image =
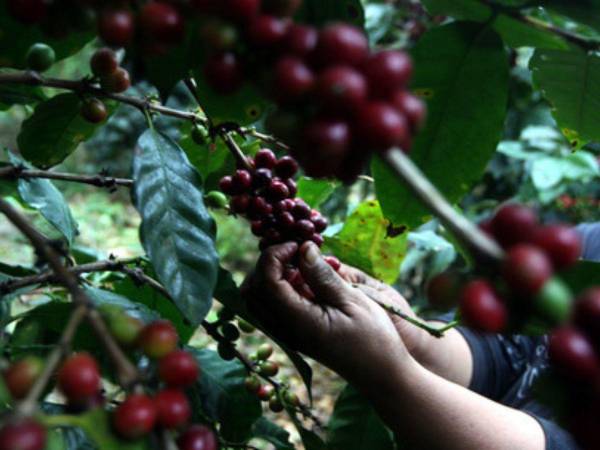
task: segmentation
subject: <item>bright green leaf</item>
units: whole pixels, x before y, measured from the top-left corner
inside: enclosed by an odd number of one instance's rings
[[[313,208],[317,208],[321,204],[330,196],[339,184],[334,181],[319,179],[313,179],[302,177],[298,181],[298,191],[297,196],[302,199]]]

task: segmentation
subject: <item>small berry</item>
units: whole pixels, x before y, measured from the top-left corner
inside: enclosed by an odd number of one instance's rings
[[[404,151],[408,151],[409,128],[405,117],[398,112],[393,106],[383,102],[370,102],[361,107],[357,114],[357,125],[359,129],[359,133],[366,143],[376,150],[382,151],[397,146],[401,147]]]
[[[257,377],[253,376],[249,376],[244,380],[244,384],[246,388],[250,393],[254,393],[254,394],[258,393],[259,389],[261,388],[261,384],[259,379]]]
[[[106,92],[113,93],[120,93],[126,91],[131,85],[130,77],[128,71],[120,67],[116,71],[102,78],[101,79],[101,86]]]
[[[257,359],[262,360],[267,360],[273,353],[273,347],[268,343],[264,343],[259,346],[256,352]]]
[[[337,257],[333,256],[325,256],[324,259],[332,268],[333,270],[337,272],[339,271],[341,267],[341,263]]]
[[[0,430],[0,449],[5,450],[43,450],[46,446],[46,440],[47,434],[45,428],[37,422],[31,419],[24,419],[17,422],[6,423]]]
[[[257,393],[258,398],[263,401],[267,401],[273,396],[274,392],[274,388],[273,386],[269,384],[264,384],[266,385],[261,385]]]
[[[174,44],[179,42],[183,39],[184,31],[184,19],[175,7],[168,3],[160,1],[151,1],[143,6],[139,15],[139,21],[142,31],[149,37],[156,40],[161,43],[170,44]]]
[[[191,407],[186,397],[182,391],[175,389],[166,389],[157,393],[154,399],[157,413],[157,423],[165,428],[170,429],[180,428],[188,422],[191,416]]]
[[[240,194],[242,195],[237,195],[232,198],[230,202],[230,208],[233,213],[238,214],[242,214],[246,213],[249,207],[250,203],[250,196],[247,194]]]
[[[284,45],[287,52],[303,57],[310,55],[316,48],[319,36],[317,29],[311,26],[298,24],[294,24],[289,27],[286,37]]]
[[[577,299],[575,305],[574,320],[575,324],[592,337],[596,343],[600,344],[600,287],[586,289]]]
[[[80,109],[80,113],[83,118],[88,122],[96,124],[105,121],[108,115],[108,112],[104,103],[100,100],[96,98],[91,98],[84,101]]]
[[[503,276],[508,285],[516,292],[526,294],[535,294],[541,289],[544,284],[552,275],[552,265],[546,254],[537,247],[526,244],[519,244],[512,247],[509,251],[503,264]]]
[[[292,157],[288,156],[284,156],[278,160],[275,165],[275,174],[284,179],[291,178],[297,173],[298,169],[298,165],[296,161]]]
[[[311,209],[302,199],[297,199],[294,206],[292,207],[291,211],[294,217],[299,220],[304,219],[310,219],[311,213]]]
[[[293,199],[289,198],[288,198],[275,203],[274,207],[274,211],[277,213],[285,212],[287,211],[291,211],[296,204],[296,203]]]
[[[262,197],[258,196],[253,198],[250,203],[247,215],[252,220],[257,220],[262,219],[272,213],[273,207]]]
[[[552,333],[548,351],[550,362],[560,373],[569,378],[581,382],[593,382],[597,377],[600,372],[600,362],[596,353],[592,345],[586,337],[575,328],[567,326],[556,330]]]
[[[70,356],[62,365],[58,372],[57,379],[57,384],[59,389],[67,398],[70,402],[79,403],[91,398],[97,394],[101,387],[101,379],[99,369],[96,361],[92,356],[87,353],[82,352]]]
[[[102,305],[99,309],[105,320],[107,326],[111,334],[118,343],[126,347],[131,347],[136,343],[144,324],[141,320],[131,316],[121,307],[114,305]]]
[[[310,240],[314,233],[315,233],[315,229],[314,224],[309,220],[304,219],[297,221],[294,227],[294,230],[297,236],[304,240]]]
[[[106,44],[117,47],[125,47],[132,41],[134,34],[134,19],[133,15],[130,11],[122,9],[108,9],[100,13],[98,20],[98,33],[100,37]]]
[[[258,237],[262,237],[263,236],[266,229],[263,225],[263,221],[259,220],[255,220],[251,222],[251,230],[252,234]]]
[[[12,363],[3,374],[5,384],[13,398],[17,399],[21,399],[25,398],[31,388],[43,370],[44,366],[44,362],[41,358],[34,356],[27,356]]]
[[[581,240],[579,235],[573,228],[562,225],[551,225],[539,228],[534,232],[533,243],[547,253],[551,260],[555,269],[563,269],[575,264],[581,255]]]
[[[324,243],[324,238],[318,233],[314,233],[309,239],[319,247],[323,247],[322,246]]]
[[[241,318],[237,319],[239,329],[243,332],[246,333],[251,333],[255,331],[256,329],[252,324]]]
[[[236,356],[236,351],[234,346],[230,343],[219,342],[217,349],[219,355],[223,360],[228,361],[233,360]]]
[[[272,361],[262,361],[259,366],[259,370],[260,374],[266,377],[271,377],[276,376],[279,371],[279,365],[276,363]]]
[[[232,178],[232,188],[235,192],[240,194],[248,192],[252,186],[252,175],[246,170],[237,170]]]
[[[231,342],[235,341],[240,338],[240,333],[238,329],[234,324],[230,323],[225,323],[225,324],[221,326],[221,333],[225,339]]]
[[[233,189],[232,181],[232,177],[230,176],[224,176],[219,182],[219,189],[224,193],[228,195],[232,195],[235,193]]]
[[[90,66],[93,74],[97,77],[101,78],[109,75],[115,72],[119,66],[117,58],[115,53],[109,48],[105,47],[96,51],[93,55],[90,61]]]
[[[224,94],[232,94],[240,88],[244,80],[242,65],[236,55],[230,52],[216,53],[208,59],[204,67],[204,74],[208,83],[217,93]]]
[[[373,92],[379,96],[384,98],[400,88],[404,88],[408,82],[412,74],[412,63],[410,57],[404,52],[392,50],[387,50],[372,54],[365,62],[364,67],[364,71]]]
[[[572,308],[572,293],[566,284],[557,277],[553,277],[546,281],[540,290],[536,295],[534,301],[535,312],[548,323],[555,326],[564,323],[570,316]]]
[[[142,394],[131,394],[115,410],[113,418],[113,426],[120,436],[129,439],[138,439],[148,434],[154,427],[157,417],[157,411],[156,406],[150,397]]]
[[[286,184],[280,180],[276,179],[272,179],[270,185],[268,186],[266,194],[269,199],[274,202],[287,198],[291,194]]]
[[[265,187],[269,185],[272,178],[272,171],[266,168],[258,168],[254,173],[253,183],[253,187],[258,188]]]
[[[237,28],[231,23],[217,19],[206,21],[201,25],[200,32],[201,37],[207,49],[210,49],[214,51],[225,51],[230,50],[235,47],[239,37]]]
[[[248,31],[248,38],[253,45],[260,48],[271,48],[276,46],[282,42],[286,36],[289,27],[289,23],[287,20],[278,18],[278,17],[266,15],[261,15],[252,19],[249,23],[247,33]]]
[[[277,159],[275,155],[271,150],[267,149],[260,149],[256,154],[254,159],[256,168],[262,168],[273,169],[277,163]]]
[[[284,102],[301,98],[311,91],[315,81],[314,75],[312,71],[301,59],[291,56],[284,56],[275,64],[275,72],[274,93],[278,100]]]
[[[36,43],[30,47],[26,55],[26,60],[28,68],[35,71],[43,72],[50,68],[54,63],[56,59],[55,53],[52,47],[42,43]]]
[[[221,209],[227,207],[227,198],[222,192],[216,191],[210,191],[205,195],[204,200],[205,204],[210,208]]]
[[[178,340],[177,332],[171,322],[164,320],[159,320],[146,325],[141,331],[138,342],[141,349],[149,358],[162,358],[175,350],[177,346]]]
[[[297,395],[289,390],[285,390],[283,394],[283,398],[285,402],[286,403],[291,406],[296,407],[300,405],[300,401]]]
[[[349,124],[343,120],[331,119],[317,119],[307,125],[304,130],[304,135],[306,148],[312,152],[303,163],[303,167],[308,174],[314,177],[322,177],[329,176],[341,162],[348,151],[351,140],[351,133]]]
[[[289,193],[289,197],[293,199],[296,195],[298,190],[297,183],[291,178],[289,178],[285,180],[285,185],[287,186]]]
[[[352,65],[359,65],[365,60],[368,54],[368,42],[366,36],[359,28],[349,25],[341,23],[336,23],[327,26],[320,31],[316,51],[316,55],[319,63],[328,65],[336,63]]]
[[[277,224],[280,229],[286,231],[291,230],[295,223],[294,216],[288,211],[283,211],[276,215]]]
[[[407,118],[408,121],[413,132],[418,131],[422,126],[425,121],[426,115],[426,107],[424,102],[415,96],[402,89],[397,91],[392,95],[391,100],[392,105]]]
[[[517,204],[508,204],[501,207],[496,213],[491,220],[491,226],[494,236],[503,247],[508,248],[518,243],[531,241],[538,224],[537,216],[533,210],[525,206]]]
[[[368,92],[368,85],[364,76],[352,67],[341,65],[326,68],[318,77],[316,89],[316,96],[325,109],[329,111],[345,113],[351,113],[366,100]]]
[[[20,22],[29,25],[39,23],[47,16],[47,8],[45,0],[8,0],[7,5],[8,11],[11,16]]]
[[[177,440],[177,445],[179,450],[218,450],[219,444],[216,435],[211,429],[204,425],[191,425]]]
[[[277,413],[283,411],[284,407],[282,403],[278,398],[274,396],[275,397],[270,398],[269,403],[269,409],[273,412]]]
[[[315,231],[319,233],[323,232],[327,227],[328,225],[328,221],[326,218],[319,214],[319,215],[315,217],[311,217],[311,221],[312,221],[315,227]]]
[[[506,306],[492,287],[488,282],[481,280],[475,280],[468,283],[463,289],[461,294],[460,305],[461,318],[467,325],[479,330],[487,332],[496,333],[500,332],[506,328],[508,315]]]
[[[171,387],[186,387],[195,383],[198,379],[200,375],[200,369],[196,360],[191,354],[182,350],[175,350],[159,360],[158,369],[158,375],[162,381]]]

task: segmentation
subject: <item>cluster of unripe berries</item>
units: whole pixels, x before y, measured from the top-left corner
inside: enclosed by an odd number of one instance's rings
[[[564,225],[540,225],[536,213],[528,207],[517,204],[507,204],[499,209],[491,218],[483,222],[480,227],[507,251],[498,277],[491,276],[476,278],[464,283],[456,273],[445,273],[433,278],[428,287],[429,300],[435,305],[449,304],[453,299],[458,301],[462,321],[473,328],[489,332],[506,332],[511,330],[528,331],[542,331],[562,323],[567,319],[572,303],[570,291],[555,273],[573,265],[580,258],[581,244],[578,233],[571,227]]]

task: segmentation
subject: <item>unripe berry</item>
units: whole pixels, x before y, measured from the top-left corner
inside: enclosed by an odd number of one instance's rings
[[[255,331],[256,329],[252,324],[241,318],[237,319],[239,329],[243,332],[246,333],[251,333]]]
[[[47,16],[47,8],[45,0],[8,0],[7,5],[8,11],[11,16],[20,22],[29,25],[39,23]]]
[[[555,276],[546,281],[543,286],[535,297],[534,302],[535,312],[540,316],[548,323],[555,326],[564,323],[569,317],[572,307],[572,295],[567,285]]]
[[[292,24],[289,28],[285,38],[284,46],[286,51],[301,57],[309,56],[316,49],[319,36],[318,30],[314,27],[300,24]]]
[[[200,375],[200,369],[196,360],[191,354],[182,350],[176,350],[160,359],[158,366],[158,374],[160,379],[170,387],[178,387],[182,388],[187,387],[195,383],[198,379]]]
[[[30,47],[26,55],[27,67],[34,71],[43,72],[50,68],[54,64],[56,57],[54,50],[48,45],[41,43],[36,43]]]
[[[368,54],[368,42],[366,36],[359,28],[349,25],[341,23],[336,23],[327,26],[320,31],[316,51],[316,55],[319,63],[330,65],[336,63],[352,65],[359,65],[364,61]]]
[[[70,356],[62,365],[58,372],[57,379],[58,388],[67,398],[69,402],[80,403],[96,395],[101,387],[101,381],[99,369],[95,359],[87,353],[82,352]]]
[[[528,294],[535,294],[541,289],[544,284],[552,275],[552,265],[545,253],[538,248],[534,246],[526,244],[517,244],[510,249],[503,264],[503,276],[508,285],[517,293]]]
[[[162,358],[175,350],[177,346],[178,340],[177,332],[171,322],[164,320],[159,320],[146,325],[141,332],[138,341],[140,348],[149,358]]]
[[[294,176],[298,170],[298,165],[296,161],[292,157],[288,156],[284,156],[278,160],[275,165],[275,174],[284,179],[290,178]]]
[[[92,57],[90,61],[90,66],[93,74],[97,77],[101,78],[109,75],[115,72],[118,67],[118,63],[116,55],[110,48],[105,47],[96,51]]]
[[[5,384],[13,398],[17,399],[21,399],[25,398],[31,388],[43,370],[44,366],[44,362],[41,358],[34,356],[27,356],[12,363],[3,374]]]
[[[336,65],[325,69],[319,76],[317,80],[316,91],[316,95],[325,110],[335,112],[350,114],[366,100],[368,92],[368,85],[364,76],[359,72],[350,66]]]
[[[230,343],[220,342],[217,347],[217,350],[219,355],[223,360],[228,361],[232,360],[236,358],[236,351],[234,346]]]
[[[291,406],[296,407],[300,405],[300,401],[297,395],[289,390],[286,390],[283,394],[283,398],[285,402],[286,403]]]
[[[257,394],[261,386],[260,380],[256,377],[254,376],[250,376],[245,379],[244,384],[249,393]]]
[[[204,198],[204,201],[207,206],[211,208],[221,209],[227,207],[227,197],[222,193],[218,191],[209,191]]]
[[[551,335],[548,353],[551,364],[563,375],[575,381],[582,382],[593,382],[597,377],[600,372],[600,362],[596,353],[592,345],[586,337],[586,336],[573,327],[565,327],[555,330]]]
[[[370,102],[360,107],[357,113],[357,125],[360,137],[370,146],[375,150],[383,151],[396,146],[401,147],[404,151],[408,151],[410,146],[410,134],[407,120],[392,105],[382,102]]]
[[[100,100],[96,98],[91,98],[84,101],[81,106],[80,111],[81,116],[87,121],[94,124],[97,124],[105,121],[108,115],[108,112],[104,103]]]
[[[231,323],[227,323],[221,326],[221,333],[225,339],[232,342],[237,340],[240,336],[240,332],[239,331],[235,325]]]
[[[180,428],[188,422],[191,416],[191,407],[186,397],[182,391],[175,389],[166,389],[157,393],[154,399],[157,412],[157,423],[163,427],[169,429],[173,429]]]
[[[204,425],[191,425],[177,440],[177,445],[179,450],[218,450],[219,446],[217,438],[215,434],[211,429]]]
[[[37,422],[31,419],[24,419],[17,422],[6,423],[0,430],[0,449],[5,450],[43,450],[46,446],[46,429]]]
[[[181,15],[177,9],[169,3],[158,1],[151,1],[143,6],[139,16],[139,20],[142,30],[148,37],[161,43],[170,44],[174,44],[179,42],[183,39],[184,33],[184,21]]]
[[[403,89],[398,90],[392,95],[391,100],[392,105],[398,109],[407,119],[413,132],[418,131],[422,126],[425,121],[426,115],[426,107],[423,101]]]
[[[263,167],[269,169],[273,169],[277,163],[277,159],[275,155],[271,150],[265,148],[259,150],[256,154],[254,159],[256,168],[261,168]]]
[[[593,338],[596,344],[600,347],[600,287],[595,287],[585,290],[577,299],[575,305],[574,320],[575,324]]]
[[[258,398],[263,401],[267,401],[273,396],[274,392],[274,388],[273,386],[269,384],[264,384],[266,385],[261,385],[257,393]]]
[[[278,398],[274,396],[269,401],[269,409],[273,412],[277,413],[283,411],[284,407],[279,398]]]
[[[156,406],[150,397],[142,394],[131,394],[117,408],[114,413],[113,420],[113,425],[118,434],[122,437],[128,439],[138,439],[148,434],[154,427],[157,417],[157,411]]]
[[[133,15],[130,11],[123,9],[108,9],[99,14],[98,20],[98,33],[102,40],[109,45],[117,47],[125,47],[132,41],[134,34],[134,19]]]
[[[325,256],[324,259],[332,268],[334,271],[338,272],[341,267],[341,263],[337,257],[333,256]]]
[[[247,31],[249,40],[254,46],[261,48],[272,48],[280,44],[286,36],[289,26],[289,21],[272,16],[266,15],[259,15],[249,22]]]
[[[572,227],[561,225],[550,225],[539,228],[534,232],[533,243],[540,248],[545,251],[550,258],[555,269],[563,269],[575,264],[581,255],[581,240],[579,235]]]
[[[207,82],[216,92],[224,95],[231,94],[238,90],[241,86],[244,80],[243,69],[239,60],[235,54],[230,52],[224,52],[215,54],[209,57],[204,67],[204,74]]]
[[[506,328],[508,316],[507,308],[502,300],[487,281],[479,280],[475,280],[468,283],[463,289],[461,294],[460,305],[461,319],[469,326],[482,331],[494,333],[500,332]]]
[[[257,359],[262,360],[267,360],[273,353],[273,347],[268,343],[262,343],[258,348],[256,352],[256,355]]]
[[[517,204],[506,204],[499,209],[493,217],[491,221],[491,228],[495,237],[503,247],[508,248],[518,243],[531,241],[538,224],[537,216],[533,210],[525,206]]]
[[[131,85],[131,83],[128,71],[120,67],[116,71],[106,76],[101,79],[101,86],[106,92],[113,93],[121,93],[127,90]]]
[[[364,71],[369,83],[371,90],[377,95],[383,98],[387,97],[399,88],[404,88],[408,82],[412,74],[412,63],[410,57],[404,52],[392,50],[386,50],[372,54],[365,62],[364,67]]]
[[[299,58],[291,56],[285,56],[276,63],[275,68],[274,95],[278,100],[283,102],[296,100],[301,98],[310,92],[315,82],[315,78],[311,69]]]
[[[276,375],[279,371],[279,365],[276,363],[272,361],[262,361],[259,366],[259,371],[261,375],[268,377],[272,377]]]
[[[427,294],[427,298],[431,306],[440,310],[446,310],[451,308],[457,304],[459,299],[460,290],[462,286],[462,282],[458,274],[451,272],[444,272],[434,276],[428,281],[426,290]]]
[[[234,25],[228,22],[217,19],[206,21],[201,25],[200,32],[201,37],[207,48],[214,51],[226,51],[234,48],[238,40],[238,30]]]

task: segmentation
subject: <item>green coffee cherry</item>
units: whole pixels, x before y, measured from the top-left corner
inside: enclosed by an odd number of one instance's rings
[[[256,352],[256,356],[258,360],[267,360],[273,353],[273,347],[268,343],[264,343],[259,346]]]
[[[297,407],[300,403],[298,396],[294,393],[288,390],[286,390],[283,394],[283,398],[285,403],[291,406]]]
[[[568,319],[572,303],[572,295],[567,285],[557,277],[553,277],[545,283],[541,290],[536,296],[534,300],[534,306],[538,315],[546,321],[553,325],[558,325],[565,322]]]
[[[238,326],[241,331],[245,333],[251,333],[255,331],[256,329],[253,325],[243,319],[239,318],[238,319]]]
[[[204,200],[206,205],[211,208],[219,209],[223,209],[227,207],[228,201],[226,195],[221,192],[217,191],[210,191],[204,196]]]
[[[235,341],[240,337],[240,333],[236,326],[231,323],[227,323],[221,326],[221,332],[224,338],[228,340],[229,341]]]
[[[252,393],[257,393],[259,390],[261,386],[260,380],[256,377],[254,376],[250,376],[245,379],[244,384],[247,390]]]
[[[38,72],[43,72],[50,68],[54,64],[56,57],[54,50],[48,45],[41,43],[36,43],[30,47],[26,55],[26,59],[27,67]]]
[[[264,376],[267,377],[272,377],[276,375],[279,371],[279,367],[277,363],[270,361],[264,361],[260,363],[259,368],[259,373]]]

